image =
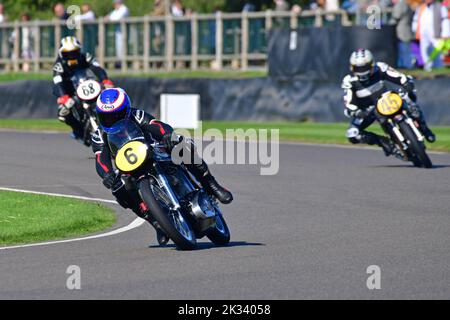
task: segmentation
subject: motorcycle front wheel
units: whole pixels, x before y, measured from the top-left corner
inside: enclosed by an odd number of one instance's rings
[[[415,166],[420,167],[428,168],[432,168],[432,163],[429,157],[426,152],[424,144],[417,139],[416,135],[409,125],[409,124],[405,122],[401,122],[399,125],[402,132],[405,137],[408,141],[408,145],[410,146],[412,153],[412,157],[414,158],[413,162]]]
[[[142,198],[148,206],[152,215],[173,242],[179,250],[194,250],[197,246],[196,236],[188,221],[184,217],[180,210],[175,211],[171,210],[168,203],[164,199],[165,192],[160,189],[157,183],[153,183],[148,179],[144,179],[139,182],[139,188]]]

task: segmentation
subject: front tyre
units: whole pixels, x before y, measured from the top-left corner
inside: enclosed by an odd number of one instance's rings
[[[196,237],[187,220],[185,219],[180,211],[172,211],[169,206],[162,199],[157,200],[153,190],[156,190],[159,194],[163,192],[156,183],[152,185],[152,182],[147,179],[144,179],[139,182],[139,189],[143,199],[148,206],[152,215],[176,246],[180,250],[194,250],[197,246]]]
[[[403,134],[408,141],[408,144],[411,149],[412,153],[412,157],[414,158],[413,162],[416,166],[421,167],[428,168],[432,168],[432,163],[429,157],[426,152],[425,148],[424,143],[419,141],[416,135],[413,130],[408,123],[404,122],[399,123],[400,128]]]
[[[216,217],[216,223],[215,227],[206,233],[206,235],[215,245],[222,246],[229,244],[230,240],[230,232],[228,227],[221,213],[217,213],[219,214]]]

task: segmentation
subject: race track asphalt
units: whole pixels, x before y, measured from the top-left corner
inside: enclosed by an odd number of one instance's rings
[[[198,251],[179,252],[172,246],[164,248],[157,247],[154,232],[148,224],[115,236],[77,242],[6,250],[0,250],[0,299],[288,299],[450,299],[450,154],[431,154],[435,169],[418,169],[396,159],[387,158],[377,150],[304,145],[282,144],[280,148],[280,172],[274,176],[261,176],[257,165],[215,165],[211,168],[219,180],[234,192],[235,202],[222,208],[232,234],[232,241],[229,247],[217,248],[202,240]],[[39,191],[113,199],[96,175],[91,151],[69,139],[67,135],[6,132],[0,132],[0,186]],[[67,269],[71,264],[81,267],[81,290],[66,289]],[[375,264],[381,268],[381,290],[368,290],[366,268]],[[132,213],[115,207],[119,218],[116,228],[126,225],[135,219]]]

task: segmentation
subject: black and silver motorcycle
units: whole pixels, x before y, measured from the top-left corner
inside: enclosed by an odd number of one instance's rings
[[[419,124],[409,115],[407,109],[408,103],[412,103],[405,92],[399,90],[397,91],[388,91],[381,95],[375,108],[375,113],[378,121],[385,132],[395,144],[402,154],[403,160],[412,162],[416,167],[431,168],[433,164],[426,152],[426,147],[424,141],[424,137],[420,130]]]
[[[126,183],[127,188],[136,188],[140,196],[149,209],[149,213],[180,250],[194,250],[197,246],[197,240],[206,236],[216,245],[227,245],[230,240],[230,233],[216,200],[206,192],[189,172],[183,164],[177,165],[172,162],[172,158],[161,145],[146,138],[139,126],[133,122],[126,119],[118,122],[108,136],[109,146],[113,156],[115,166],[123,176]]]
[[[96,105],[96,101],[101,92],[104,88],[97,80],[96,76],[89,69],[77,70],[71,78],[72,83],[76,93],[76,97],[73,98],[76,100],[76,108],[72,108],[72,112],[75,118],[81,122],[83,127],[83,141],[86,146],[90,146],[92,134],[98,129],[98,122],[95,110]]]

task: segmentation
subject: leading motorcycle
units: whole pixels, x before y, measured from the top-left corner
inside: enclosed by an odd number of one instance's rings
[[[197,240],[206,236],[215,244],[222,246],[228,244],[230,240],[230,232],[218,204],[217,200],[208,194],[200,185],[183,164],[177,165],[173,163],[172,159],[163,146],[146,137],[138,125],[126,118],[118,122],[108,134],[108,143],[114,159],[114,164],[121,174],[128,190],[135,189],[149,209],[149,213],[180,250],[194,250],[197,246]]]

